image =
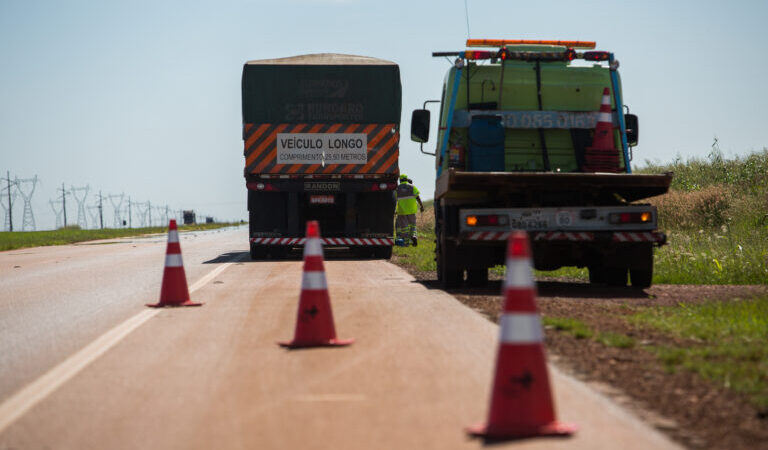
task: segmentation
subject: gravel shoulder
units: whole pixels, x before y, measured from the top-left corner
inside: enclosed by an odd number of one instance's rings
[[[647,348],[655,345],[686,344],[662,333],[630,325],[626,317],[649,307],[715,300],[745,299],[768,293],[768,286],[680,285],[658,285],[642,291],[621,288],[597,287],[572,279],[544,278],[537,280],[539,309],[543,317],[573,318],[585,323],[594,331],[619,333],[633,338],[638,344],[628,348],[608,347],[592,339],[581,339],[545,326],[546,348],[549,359],[566,372],[584,381],[634,412],[653,426],[688,448],[727,449],[768,449],[768,418],[765,411],[759,411],[739,395],[685,370],[670,373]],[[491,321],[497,322],[501,308],[501,281],[496,277],[487,287],[450,289],[449,293]],[[440,289],[434,273],[405,268],[428,288]],[[404,262],[394,258],[393,262],[406,266]]]

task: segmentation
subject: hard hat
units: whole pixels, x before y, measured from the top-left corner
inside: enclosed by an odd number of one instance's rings
[[[405,174],[401,174],[400,176],[400,180],[401,182],[406,181],[408,180],[408,176]]]

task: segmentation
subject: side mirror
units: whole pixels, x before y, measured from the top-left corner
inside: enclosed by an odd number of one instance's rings
[[[414,110],[412,114],[411,127],[411,140],[421,143],[426,143],[429,139],[430,117],[430,111],[425,109],[421,109],[419,110]]]
[[[638,144],[639,136],[639,124],[638,117],[633,114],[625,114],[625,120],[627,140],[630,146],[635,146]]]

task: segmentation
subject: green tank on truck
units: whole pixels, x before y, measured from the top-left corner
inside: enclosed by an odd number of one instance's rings
[[[617,61],[611,52],[594,50],[595,42],[567,41],[468,40],[469,51],[435,52],[432,56],[456,59],[446,75],[440,100],[427,100],[423,109],[412,112],[411,139],[422,144],[422,152],[436,156],[435,216],[437,277],[446,287],[458,286],[465,281],[470,285],[485,285],[490,267],[505,263],[505,243],[512,230],[525,229],[531,238],[534,267],[540,270],[554,270],[564,266],[588,267],[590,282],[618,286],[649,287],[652,281],[654,248],[666,244],[666,235],[657,229],[657,209],[641,200],[667,192],[673,174],[632,174],[631,166],[633,147],[637,145],[639,122],[624,103]],[[429,141],[430,112],[425,106],[430,102],[439,104],[439,128],[434,152],[424,151],[423,144]]]
[[[345,247],[362,256],[391,257],[393,241],[393,225],[398,169],[401,104],[401,85],[398,65],[392,62],[365,56],[333,54],[312,54],[282,58],[250,61],[244,65],[242,79],[242,103],[245,168],[244,172],[248,196],[250,249],[252,258],[281,257],[291,248],[303,246],[306,221],[319,221],[324,246]]]

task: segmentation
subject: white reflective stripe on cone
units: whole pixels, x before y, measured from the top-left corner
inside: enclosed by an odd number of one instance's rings
[[[527,259],[507,259],[506,270],[506,277],[505,286],[514,288],[519,287],[534,287],[533,273],[530,260],[526,258]]]
[[[501,316],[500,323],[500,343],[516,344],[537,343],[543,342],[543,331],[538,313],[506,313]]]
[[[319,238],[308,238],[305,244],[304,251],[304,255],[309,256],[323,256],[322,249],[322,244]]]
[[[171,243],[178,243],[179,241],[178,231],[176,230],[170,230],[168,233],[168,242]]]
[[[165,265],[165,267],[183,267],[182,256],[181,254],[166,254]]]
[[[302,277],[302,290],[327,290],[327,285],[325,276],[325,272],[317,271],[304,271]]]
[[[612,122],[612,117],[610,113],[604,112],[600,112],[598,118],[598,122],[605,122],[609,123]]]

